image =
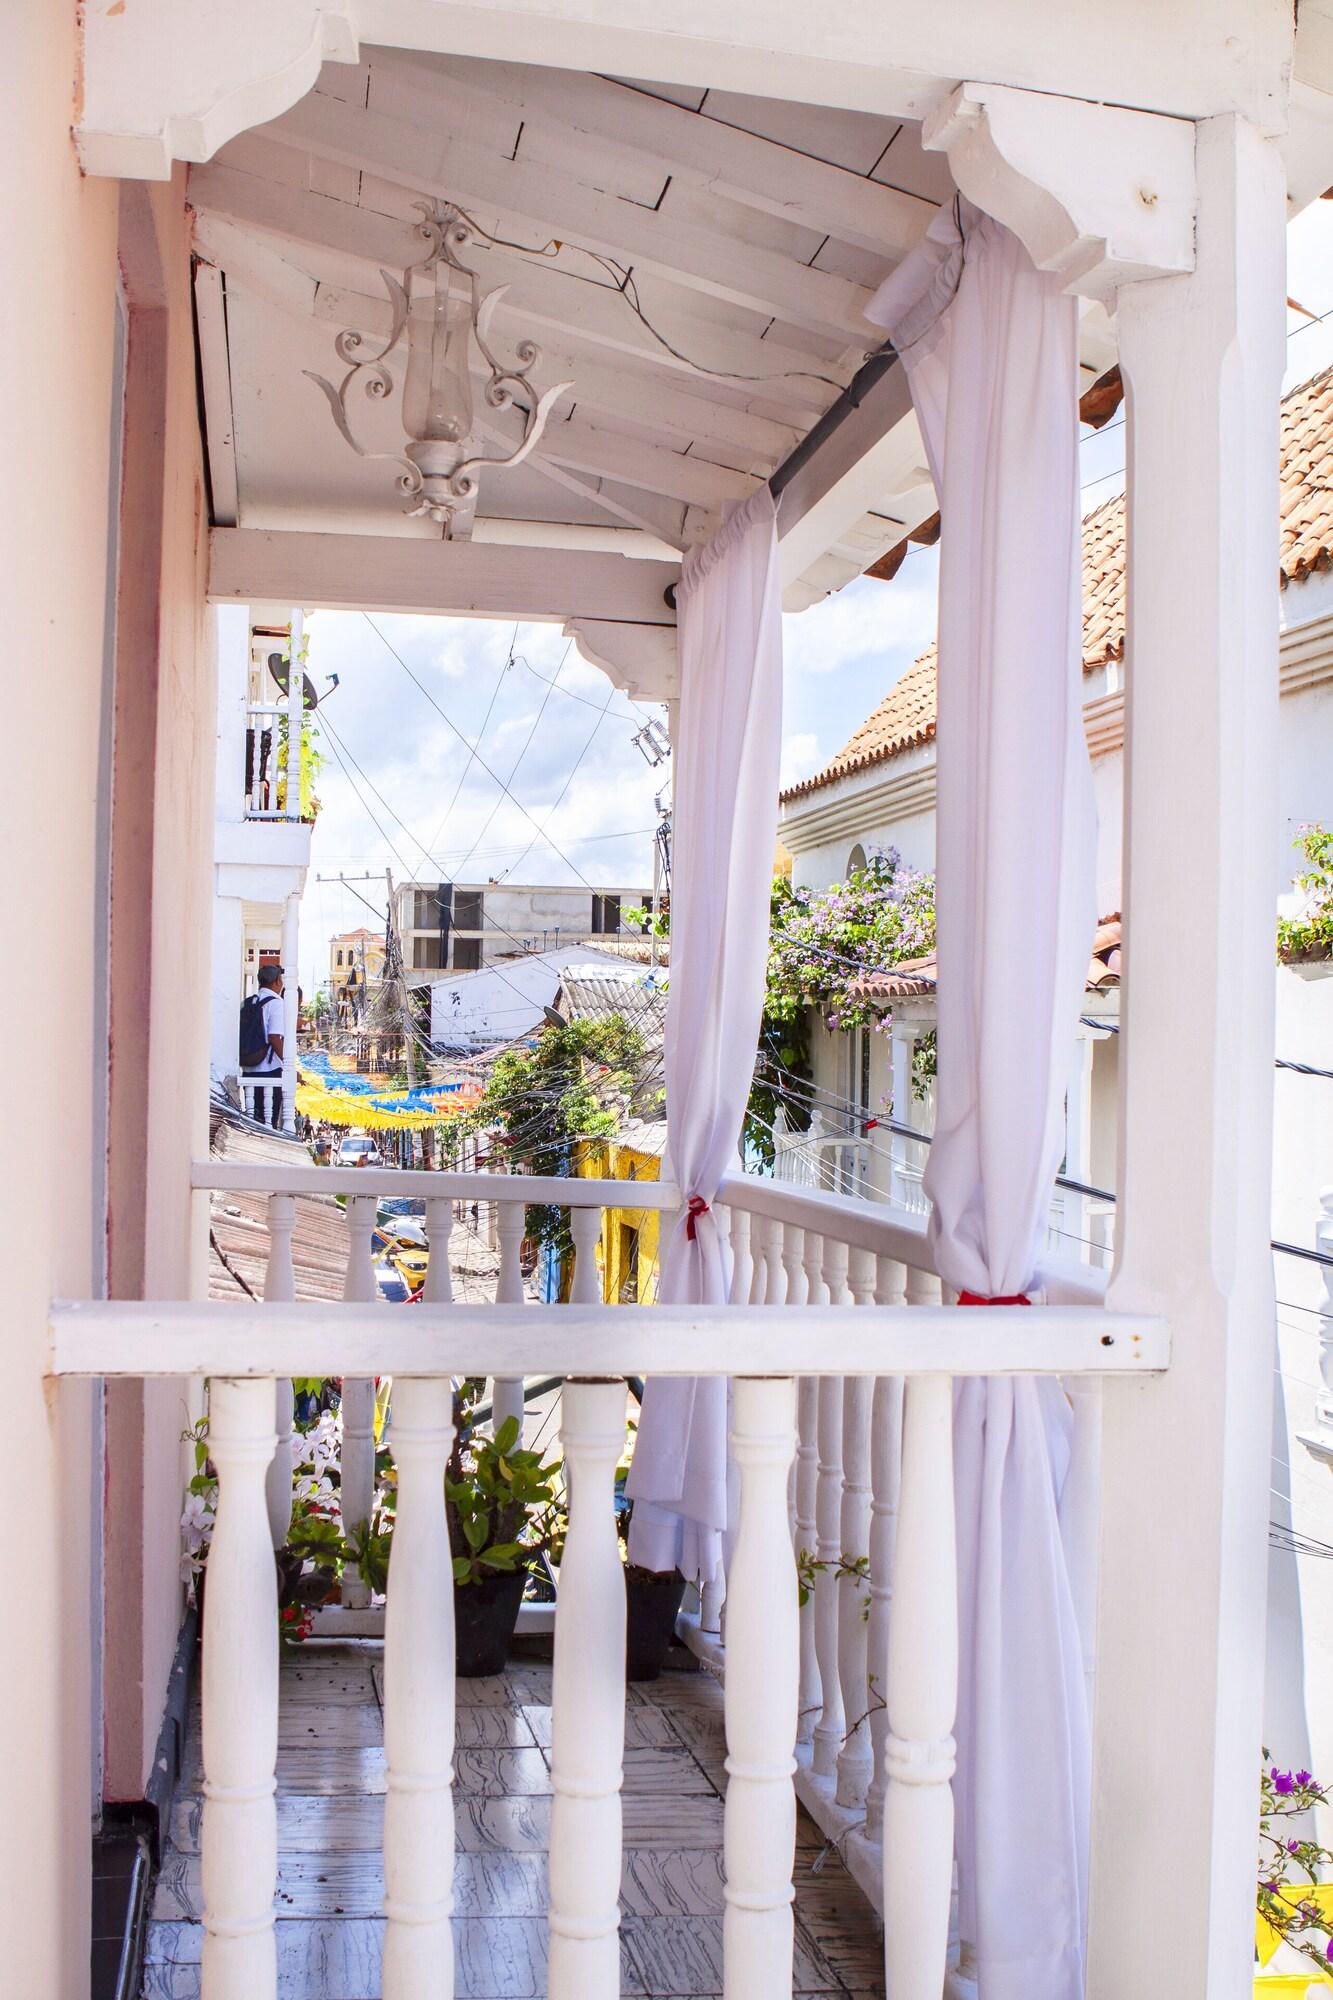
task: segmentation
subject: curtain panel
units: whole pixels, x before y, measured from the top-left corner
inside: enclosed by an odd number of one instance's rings
[[[1095,810],[1082,718],[1076,303],[1003,226],[962,201],[945,211],[873,299],[868,315],[887,330],[906,367],[941,506],[937,807],[938,1065],[936,1128],[925,1179],[937,1271],[947,1287],[985,1299],[1033,1298],[1064,1130],[1064,1102],[1095,919]],[[980,2000],[1078,2000],[1083,1991],[1090,1734],[1082,1653],[1059,1515],[1073,1433],[1069,1404],[1057,1383],[990,1377],[959,1383],[955,1399],[956,1490],[960,1568],[960,1686],[955,1789],[961,1935],[976,1951]]]
[[[765,485],[734,509],[711,542],[687,554],[676,596],[681,689],[673,764],[672,948],[665,1039],[667,1152],[684,1204],[663,1248],[659,1298],[668,1303],[723,1304],[728,1298],[731,1258],[712,1209],[722,1176],[736,1161],[763,1008],[781,745],[782,643],[775,504]],[[631,1561],[709,1581],[716,1572],[727,1522],[726,1382],[715,1378],[649,1378],[627,1487],[634,1504],[629,1551]]]

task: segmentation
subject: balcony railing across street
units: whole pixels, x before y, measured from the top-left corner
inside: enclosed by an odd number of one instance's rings
[[[287,808],[287,759],[282,755],[286,747],[291,718],[286,705],[250,705],[246,712],[245,747],[245,815],[247,819],[284,819],[298,817]]]
[[[1163,1369],[1168,1341],[1160,1321],[1106,1312],[1101,1273],[1076,1263],[1047,1272],[1044,1311],[956,1310],[934,1274],[921,1218],[826,1192],[733,1175],[717,1206],[735,1258],[731,1301],[723,1308],[604,1306],[595,1254],[604,1210],[626,1207],[625,1183],[493,1176],[208,1164],[195,1167],[194,1186],[266,1194],[271,1246],[265,1301],[241,1307],[102,1302],[53,1308],[54,1370],[63,1374],[210,1376],[210,1448],[220,1483],[204,1627],[204,2000],[273,2000],[277,1677],[273,1548],[284,1540],[290,1515],[290,1457],[274,1446],[291,1421],[293,1374],[342,1376],[344,1518],[367,1516],[373,1487],[373,1377],[393,1374],[392,1435],[400,1485],[385,1618],[384,2000],[451,1993],[454,1693],[453,1590],[442,1485],[452,1434],[451,1376],[492,1377],[496,1421],[521,1410],[523,1377],[563,1375],[561,1445],[572,1478],[554,1638],[549,1990],[555,2000],[608,2000],[617,1993],[626,1606],[613,1516],[614,1473],[624,1448],[624,1377],[657,1373],[728,1375],[737,1500],[725,1580],[725,1649],[715,1636],[720,1590],[707,1592],[692,1640],[725,1674],[728,1785],[724,1829],[726,1991],[731,2000],[773,2000],[792,1991],[792,1878],[797,1794],[843,1845],[853,1871],[884,1912],[886,1981],[896,1997],[940,1994],[949,1950],[958,1607],[951,1434],[953,1378],[985,1372],[1063,1375],[1079,1411],[1101,1375]],[[453,1305],[447,1255],[432,1258],[422,1306],[393,1312],[377,1296],[370,1239],[379,1197],[426,1194],[428,1236],[447,1245],[454,1201],[496,1203],[501,1268],[495,1304]],[[342,1307],[293,1303],[294,1197],[345,1194],[351,1245]],[[567,1208],[576,1261],[568,1305],[525,1305],[519,1258],[527,1203]],[[676,1210],[674,1187],[641,1183],[630,1197],[640,1209]],[[818,1559],[811,1602],[798,1606],[796,1552]],[[354,1607],[370,1594],[353,1572],[344,1593]]]

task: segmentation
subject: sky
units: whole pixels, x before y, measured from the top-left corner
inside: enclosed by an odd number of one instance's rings
[[[507,874],[514,882],[649,886],[655,796],[669,780],[669,767],[651,768],[632,739],[658,708],[636,706],[562,638],[559,626],[315,611],[308,619],[310,674],[321,691],[319,813],[302,915],[301,982],[308,991],[327,976],[327,940],[345,929],[383,925],[385,866],[399,879],[487,881]],[[934,636],[939,550],[913,548],[890,585],[865,577],[784,624],[783,784],[814,773],[834,754]],[[1310,207],[1288,231],[1288,292],[1325,321],[1316,325],[1289,311],[1287,388],[1333,363],[1333,202]],[[1124,412],[1080,446],[1085,513],[1124,487]],[[342,885],[337,876],[373,878]]]

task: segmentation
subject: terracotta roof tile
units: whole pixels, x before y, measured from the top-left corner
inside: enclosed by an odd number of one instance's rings
[[[848,994],[852,1001],[873,1006],[933,993],[937,985],[938,971],[934,953],[908,961],[903,961],[889,970],[869,973],[848,984]],[[1120,912],[1101,918],[1093,940],[1093,953],[1085,983],[1087,990],[1094,991],[1120,985],[1122,960]]]
[[[1281,585],[1333,565],[1333,370],[1332,366],[1289,392],[1281,404],[1280,465]],[[822,771],[782,792],[783,802],[794,800],[850,774],[889,759],[934,736],[936,716],[936,648],[932,645],[901,678],[848,742]],[[1123,495],[1115,495],[1088,514],[1083,521],[1083,663],[1085,673],[1123,656],[1125,640],[1125,516]]]

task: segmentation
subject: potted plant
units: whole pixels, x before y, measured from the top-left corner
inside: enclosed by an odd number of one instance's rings
[[[543,1554],[549,1535],[557,1461],[543,1463],[540,1453],[520,1448],[518,1420],[510,1416],[494,1436],[475,1431],[469,1418],[484,1385],[478,1378],[467,1378],[455,1397],[455,1441],[445,1476],[446,1510],[454,1572],[457,1673],[466,1678],[502,1672],[514,1632],[527,1578]]]
[[[676,1623],[687,1582],[679,1570],[656,1571],[628,1561],[628,1533],[634,1505],[625,1492],[628,1463],[618,1469],[616,1483],[616,1520],[626,1585],[626,1676],[629,1681],[652,1681],[659,1677],[675,1633]]]

